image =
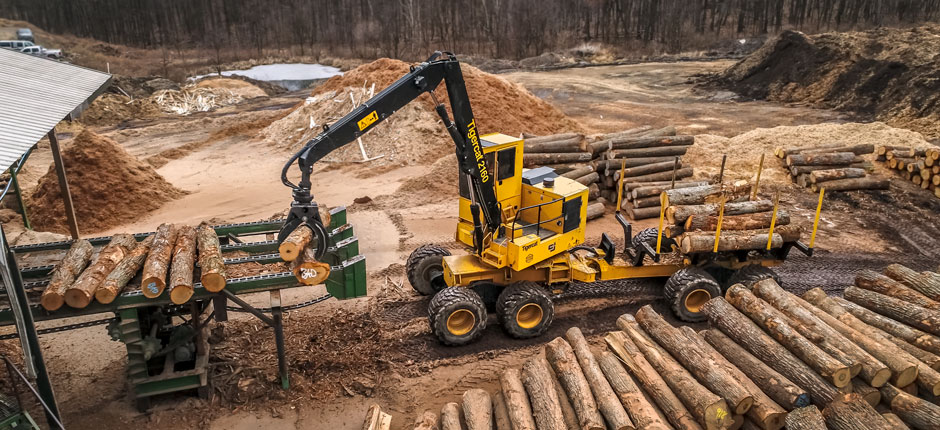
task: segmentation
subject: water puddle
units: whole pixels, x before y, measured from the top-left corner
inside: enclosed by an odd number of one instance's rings
[[[224,76],[238,75],[279,85],[291,91],[305,88],[318,81],[343,74],[338,68],[319,64],[291,63],[280,63],[278,64],[259,65],[246,70],[229,70],[220,72]],[[192,78],[196,80],[209,75],[202,75]]]

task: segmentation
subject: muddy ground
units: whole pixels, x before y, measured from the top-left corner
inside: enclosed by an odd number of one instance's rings
[[[580,327],[593,342],[614,326],[615,317],[649,302],[668,315],[667,305],[658,300],[663,282],[654,280],[575,287],[559,299],[552,331],[539,339],[520,341],[508,338],[493,323],[481,341],[458,349],[440,346],[428,331],[424,310],[428,300],[413,293],[404,278],[403,264],[410,250],[424,243],[449,243],[455,224],[456,201],[438,199],[427,205],[418,198],[375,198],[393,194],[404,181],[427,173],[429,166],[400,168],[365,177],[356,174],[369,164],[317,167],[313,191],[321,205],[347,206],[369,268],[370,298],[327,302],[288,313],[285,319],[293,384],[292,391],[277,390],[272,332],[247,315],[231,314],[232,320],[216,332],[215,399],[208,403],[183,394],[157,398],[150,413],[137,413],[125,387],[123,344],[111,341],[102,326],[42,336],[44,351],[67,424],[76,429],[143,425],[152,428],[205,427],[215,429],[289,428],[358,429],[368,404],[377,402],[393,414],[393,429],[405,428],[422,408],[438,409],[470,387],[494,388],[498,370],[519,364],[538,351],[540,345],[573,325]],[[235,106],[182,118],[127,122],[95,130],[117,141],[141,160],[181,146],[186,148],[157,169],[175,187],[191,192],[134,222],[101,233],[151,230],[162,222],[196,223],[208,219],[231,222],[255,221],[287,210],[291,194],[277,179],[288,154],[238,132],[212,141],[208,136],[286,109],[307,97],[299,92],[260,98]],[[504,75],[549,101],[593,131],[611,131],[646,124],[655,126],[676,125],[681,133],[735,135],[755,128],[849,120],[838,112],[760,102],[737,102],[731,93],[694,91],[695,76],[723,69],[731,63],[720,61],[602,67]],[[839,292],[855,271],[900,261],[919,269],[932,268],[940,254],[925,238],[940,236],[936,218],[938,205],[898,179],[889,191],[835,196],[825,205],[815,257],[795,256],[778,270],[787,286],[798,292],[817,286]],[[794,216],[809,217],[816,206],[815,195],[793,187],[784,187],[783,202]],[[620,243],[621,231],[611,214],[588,224],[588,243],[594,243],[607,231]],[[21,179],[28,188],[45,171],[51,159],[41,150],[30,161]],[[284,304],[297,303],[324,293],[320,287],[291,289],[284,293]],[[248,298],[253,304],[266,305],[267,295],[258,294]],[[353,204],[353,198],[367,196],[376,200],[370,204]],[[40,327],[72,323],[60,320]],[[234,365],[224,357],[242,357]]]

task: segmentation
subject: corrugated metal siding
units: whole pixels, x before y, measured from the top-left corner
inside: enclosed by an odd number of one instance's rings
[[[98,95],[110,78],[110,74],[0,48],[0,172],[6,171],[16,160],[78,106]]]

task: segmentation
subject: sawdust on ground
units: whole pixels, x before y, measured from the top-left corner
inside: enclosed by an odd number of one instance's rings
[[[208,78],[199,81],[195,86],[199,88],[222,89],[230,91],[234,94],[246,99],[257,97],[262,97],[267,95],[265,91],[251,83],[241,79],[223,78]]]
[[[81,232],[96,232],[131,221],[161,206],[166,202],[182,196],[186,193],[176,188],[156,172],[151,166],[136,159],[114,141],[86,130],[75,137],[62,152],[74,208]],[[68,232],[63,202],[54,165],[50,167],[26,201],[33,227],[38,230]]]

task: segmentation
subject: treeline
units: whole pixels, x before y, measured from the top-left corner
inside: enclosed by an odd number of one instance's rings
[[[250,50],[260,54],[274,50],[288,50],[304,55],[350,55],[360,57],[387,56],[410,59],[423,57],[430,51],[443,48],[463,53],[502,58],[522,58],[587,42],[602,42],[625,49],[651,47],[668,52],[701,48],[717,40],[770,33],[789,28],[813,32],[911,24],[940,19],[940,0],[5,0],[0,3],[0,16],[32,22],[47,31],[85,36],[112,43],[181,50],[203,47],[217,52]]]

